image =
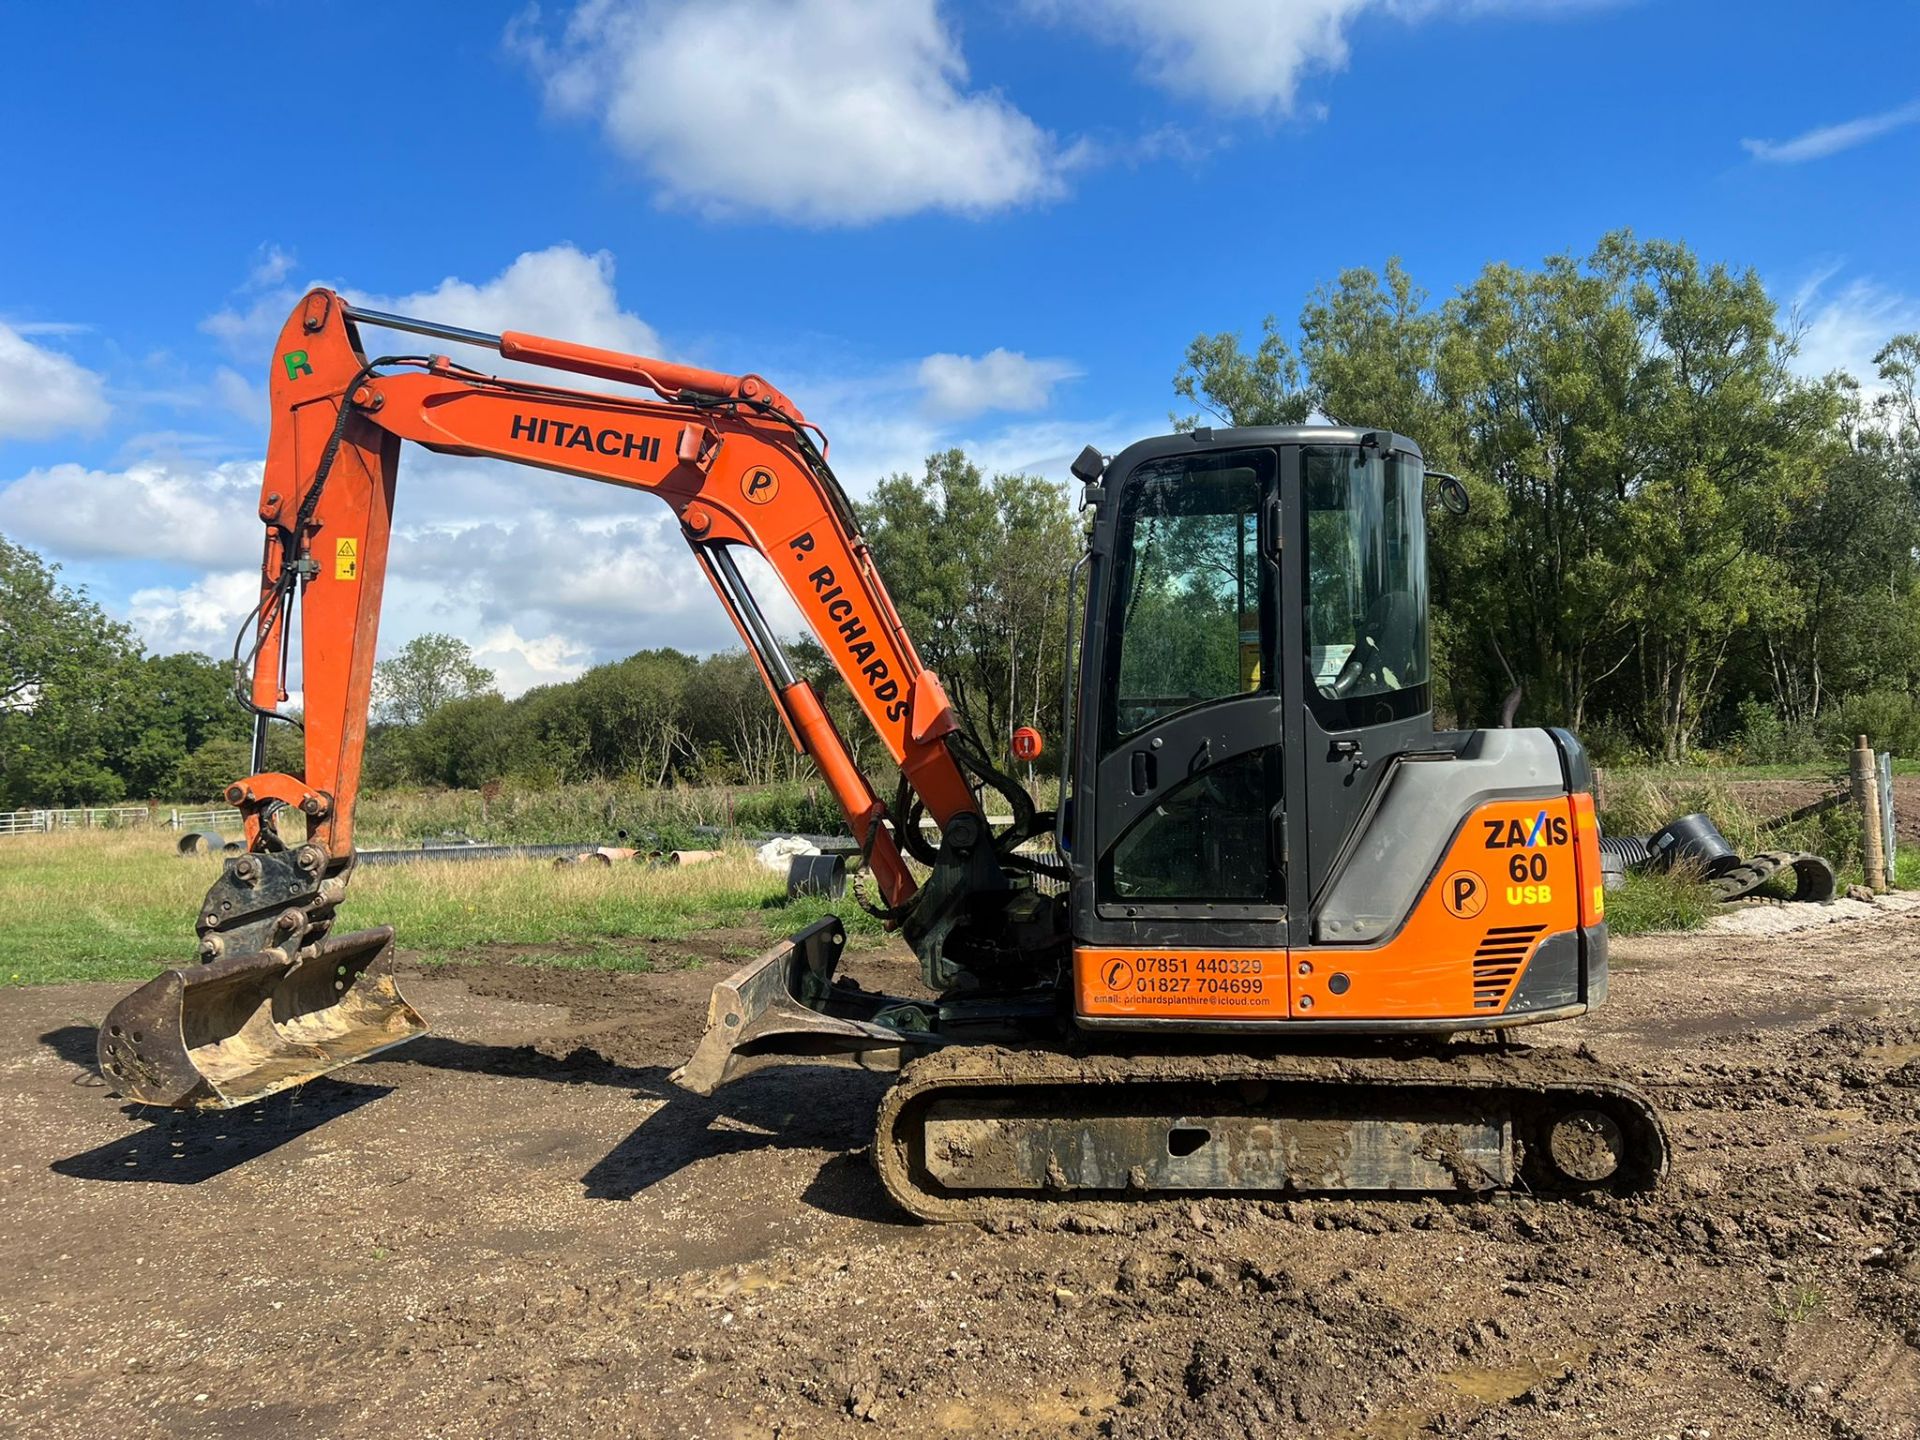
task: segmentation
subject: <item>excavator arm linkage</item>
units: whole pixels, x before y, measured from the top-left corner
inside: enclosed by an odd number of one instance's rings
[[[354,825],[402,439],[445,454],[493,458],[646,492],[665,500],[758,668],[798,750],[813,759],[848,819],[887,906],[898,914],[917,894],[894,827],[812,686],[794,674],[734,560],[736,547],[762,556],[811,628],[903,777],[940,827],[973,834],[982,826],[973,786],[947,740],[959,727],[937,678],[921,664],[804,415],[768,382],[514,332],[494,336],[351,307],[336,293],[318,288],[300,300],[280,333],[270,374],[272,425],[258,511],[265,527],[259,607],[247,624],[238,680],[256,718],[252,773],[226,791],[245,819],[247,844],[211,889],[197,921],[202,964],[169,970],[116,1006],[99,1033],[100,1065],[109,1082],[136,1100],[203,1109],[246,1103],[408,1039],[427,1028],[393,983],[390,929],[328,938],[354,863]],[[587,390],[477,372],[434,354],[365,359],[357,323],[490,348],[509,361],[633,387],[624,391]],[[265,771],[265,733],[288,696],[289,660],[298,639],[305,761],[302,777]],[[795,963],[785,951],[761,967],[784,974]],[[305,836],[281,834],[293,811],[303,816]],[[705,1065],[717,1082],[725,1055]]]

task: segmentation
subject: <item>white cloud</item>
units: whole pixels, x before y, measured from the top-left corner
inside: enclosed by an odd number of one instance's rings
[[[62,354],[30,342],[25,333],[67,333],[65,327],[15,327],[0,322],[0,441],[46,437],[68,431],[95,429],[110,413],[101,377]]]
[[[1854,377],[1869,394],[1878,389],[1874,356],[1895,334],[1920,331],[1920,298],[1897,292],[1862,276],[1835,287],[1839,267],[1830,265],[1802,285],[1792,299],[1790,323],[1799,326],[1799,350],[1793,362],[1795,370],[1814,379],[1841,369]]]
[[[379,650],[389,656],[419,632],[442,631],[467,639],[507,695],[574,676],[586,667],[645,648],[668,645],[696,654],[737,647],[738,640],[663,503],[617,488],[408,447],[402,464]],[[119,611],[156,653],[190,648],[223,657],[257,596],[259,463],[198,466],[175,459],[100,473],[69,466],[34,472],[0,493],[0,527],[57,555],[138,578],[155,561],[205,567],[206,573],[177,584],[138,584]],[[1064,482],[1067,465],[1085,442],[1111,450],[1161,427],[1156,417],[1086,421],[1045,419],[977,430],[938,423],[906,403],[874,403],[835,424],[835,457],[850,488],[863,494],[882,473],[919,473],[926,454],[957,443],[991,472],[1028,471]],[[742,552],[740,565],[777,631],[800,634],[804,624],[765,562]]]
[[[937,416],[920,386],[917,368],[883,374],[795,377],[789,392],[806,398],[809,413],[819,416],[831,441],[829,458],[842,484],[857,499],[865,497],[880,478],[899,473],[920,475],[927,455],[957,446],[990,473],[1032,473],[1068,483],[1070,461],[1090,442],[1112,453],[1134,440],[1166,431],[1166,412],[1044,417],[1001,423]]]
[[[587,647],[554,633],[533,637],[522,636],[511,624],[494,628],[473,642],[474,660],[495,672],[495,685],[505,696],[515,696],[530,688],[572,680],[588,668],[591,658]]]
[[[356,306],[492,333],[512,329],[643,355],[660,355],[663,342],[652,326],[621,306],[615,283],[615,259],[609,251],[586,252],[565,243],[523,253],[498,274],[480,284],[449,276],[431,288],[400,295],[379,294],[332,281],[312,281],[300,288],[286,287],[266,293],[240,307],[228,307],[205,318],[200,327],[250,363],[260,364],[300,295],[316,284],[335,288]],[[556,371],[502,361],[494,351],[362,325],[362,346],[371,357],[389,353],[451,352],[462,362],[491,373],[537,376],[551,382],[603,389],[602,382],[558,376]],[[216,393],[224,401],[240,398],[230,382],[215,374]]]
[[[533,687],[573,679],[596,660],[628,653],[616,644],[608,655],[596,656],[589,647],[556,632],[527,636],[511,624],[488,627],[474,623],[474,617],[436,604],[440,591],[420,577],[391,576],[379,644],[380,657],[390,656],[419,634],[433,629],[453,633],[468,641],[478,662],[495,672],[495,686],[510,697]],[[234,636],[258,600],[259,574],[249,571],[215,571],[183,586],[149,586],[134,590],[125,607],[125,614],[145,646],[155,654],[194,650],[223,660],[231,655]],[[289,678],[297,690],[302,676],[297,641]]]
[[[1300,76],[1311,70],[1338,71],[1349,56],[1344,31],[1348,19],[1377,0],[1296,0],[1278,5],[1269,0],[1211,0],[1204,4],[1168,4],[1163,0],[1057,0],[1056,11],[1094,33],[1120,41],[1139,52],[1141,72],[1152,84],[1176,94],[1196,98],[1216,108],[1282,115],[1294,109]]]
[[[514,625],[517,629],[595,637],[596,647],[608,641],[619,655],[649,645],[677,643],[688,649],[722,644],[731,631],[669,513],[663,505],[641,502],[620,517],[562,516],[536,511],[511,520],[491,519],[459,525],[427,524],[396,534],[391,551],[392,572],[417,582],[430,578],[437,596],[432,603],[445,614],[474,617],[480,630]],[[676,642],[671,632],[679,626],[691,637]]]
[[[584,667],[657,645],[701,653],[739,645],[665,505],[621,488],[408,446],[403,450],[380,647],[383,657],[426,630],[465,638],[508,694],[577,675]],[[131,596],[117,607],[156,651],[193,648],[223,655],[257,595],[259,461],[217,464],[193,458],[181,437],[152,436],[155,454],[135,453],[111,471],[63,465],[30,472],[0,491],[0,526],[55,555],[121,578],[107,589]],[[894,469],[918,473],[927,453],[958,443],[993,470],[1031,469],[1057,476],[1086,440],[1125,442],[1124,426],[1042,419],[1056,385],[1077,371],[1068,363],[1000,349],[978,356],[940,355],[857,374],[844,363],[826,375],[794,377],[792,390],[828,418],[844,479],[857,494]],[[659,353],[664,347],[653,327],[618,303],[612,258],[562,245],[526,254],[483,283],[454,277],[407,296],[348,291],[360,303],[482,329],[524,328],[624,350]],[[802,622],[766,566],[743,554],[741,562],[777,630],[796,634]],[[198,392],[201,404],[224,403],[239,413],[262,403],[256,382],[224,366]],[[276,330],[294,296],[263,300],[259,322],[235,313],[233,334],[257,323]],[[974,424],[997,410],[1025,412],[1020,425]],[[184,578],[156,571],[161,564],[187,567]]]
[[[245,280],[232,292],[243,299],[207,317],[200,322],[200,330],[223,342],[228,349],[252,362],[261,358],[270,341],[276,336],[305,287],[297,289],[285,283],[297,262],[293,253],[275,244],[260,245]]]
[[[259,553],[262,531],[256,515],[262,467],[257,461],[200,466],[157,460],[137,462],[120,471],[95,471],[73,463],[33,469],[0,491],[0,530],[66,558],[124,557],[155,563],[227,567]]]
[[[430,289],[390,297],[347,288],[350,303],[367,308],[429,319],[460,328],[494,332],[511,329],[642,355],[658,355],[662,347],[657,331],[638,316],[621,308],[615,284],[615,260],[605,249],[589,254],[566,243],[522,254],[498,275],[478,285],[452,276]],[[410,352],[444,348],[447,342],[423,339],[400,332],[372,331],[386,339],[363,341],[371,356],[378,343],[393,343]],[[490,356],[490,368],[501,368],[493,352],[480,352]],[[552,379],[554,371],[539,372]]]
[[[963,438],[957,443],[989,473],[1018,473],[1036,475],[1077,490],[1080,482],[1071,475],[1070,464],[1088,443],[1112,455],[1137,440],[1165,433],[1170,428],[1163,412],[1158,415],[1110,415],[1092,419],[1035,421]]]
[[[204,318],[199,325],[200,330],[222,342],[231,353],[249,360],[263,363],[268,347],[283,325],[300,293],[292,289],[281,289],[258,296],[241,308],[226,307]]]
[[[1814,128],[1784,141],[1742,139],[1742,147],[1757,160],[1765,163],[1796,164],[1824,158],[1868,142],[1895,130],[1920,122],[1920,100],[1893,109],[1835,124]]]
[[[155,654],[196,651],[222,659],[229,657],[238,627],[258,601],[260,583],[258,570],[223,570],[206,575],[183,587],[152,586],[136,589],[128,599],[127,616],[144,645]]]
[[[1115,41],[1137,51],[1142,76],[1161,90],[1198,100],[1214,109],[1280,117],[1296,110],[1300,80],[1310,72],[1338,72],[1348,63],[1348,25],[1363,12],[1371,11],[1409,22],[1447,16],[1462,18],[1569,15],[1613,6],[1621,0],[1185,0],[1027,0],[1030,8],[1043,15],[1064,19],[1100,39]]]
[[[978,357],[944,353],[929,355],[921,361],[917,371],[928,411],[938,418],[965,419],[990,410],[1029,412],[1044,409],[1050,403],[1052,386],[1082,373],[1070,362],[1058,359],[1031,359],[1019,352],[998,348]]]
[[[235,451],[231,434],[177,429],[157,429],[137,432],[125,437],[117,447],[114,465],[127,468],[137,463],[158,463],[191,469],[210,467],[227,462]],[[207,391],[192,397],[204,417]]]
[[[996,92],[971,87],[959,41],[933,0],[582,0],[555,43],[517,24],[508,42],[529,60],[555,110],[597,118],[610,141],[659,183],[665,199],[713,214],[763,213],[816,225],[862,224],[929,210],[982,214],[1057,195],[1077,155]]]
[[[12,327],[18,335],[33,337],[61,337],[91,333],[95,327],[87,323],[79,322],[46,321],[42,322],[18,322]]]
[[[258,252],[258,257],[249,274],[247,283],[249,288],[266,288],[276,286],[283,282],[295,264],[295,258],[293,254],[277,245],[263,245]]]
[[[238,417],[263,426],[269,421],[268,398],[265,386],[252,383],[231,367],[222,365],[216,368],[210,383],[213,399],[223,409],[229,411]]]

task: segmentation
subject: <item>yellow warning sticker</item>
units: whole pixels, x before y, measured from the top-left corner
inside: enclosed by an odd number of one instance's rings
[[[336,580],[356,580],[358,575],[358,544],[356,539],[343,537],[336,540],[335,576]]]

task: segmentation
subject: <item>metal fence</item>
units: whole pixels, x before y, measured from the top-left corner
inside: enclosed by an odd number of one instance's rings
[[[1880,752],[1877,756],[1876,775],[1882,831],[1882,845],[1885,864],[1889,881],[1893,877],[1896,859],[1897,833],[1893,786],[1893,757],[1891,752]]]
[[[158,828],[173,830],[238,830],[242,822],[239,810],[228,808],[211,808],[196,810],[163,809],[143,806],[22,810],[0,814],[0,836],[92,829]]]

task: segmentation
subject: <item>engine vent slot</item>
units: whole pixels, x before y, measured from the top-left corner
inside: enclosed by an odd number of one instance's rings
[[[1538,937],[1546,929],[1544,925],[1490,927],[1473,956],[1474,994],[1473,1004],[1476,1010],[1497,1010],[1504,1004]]]

